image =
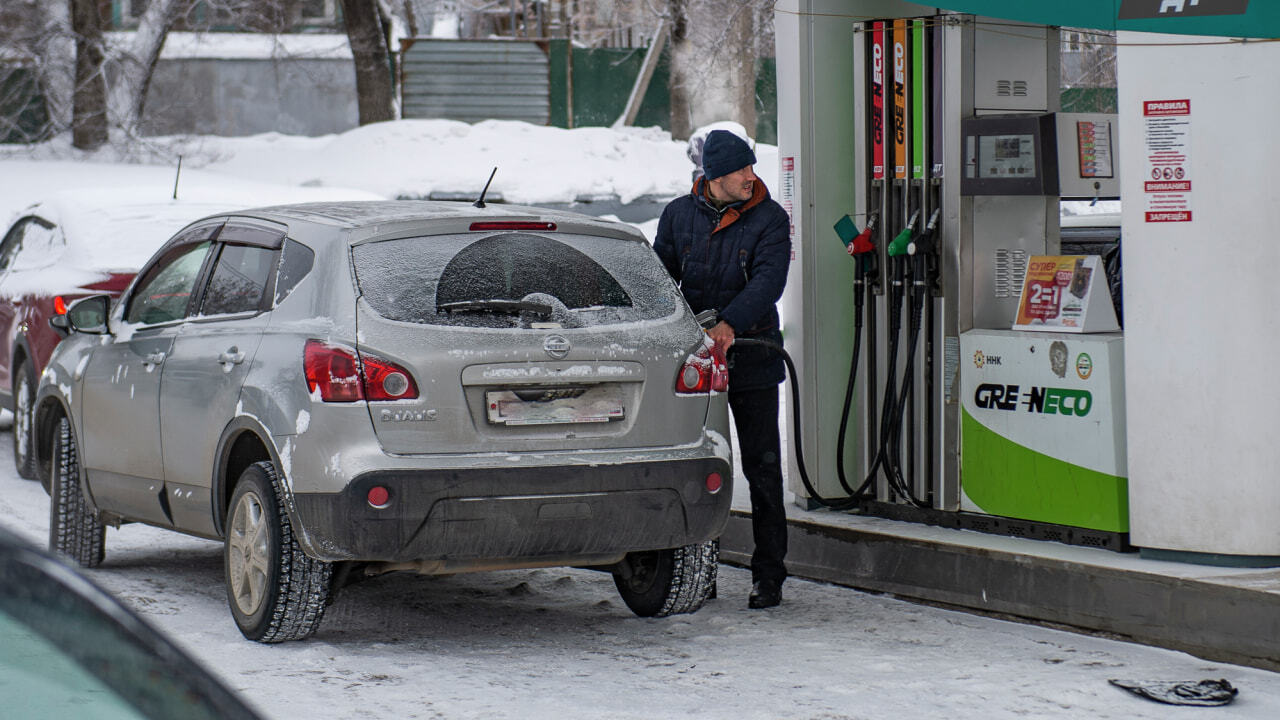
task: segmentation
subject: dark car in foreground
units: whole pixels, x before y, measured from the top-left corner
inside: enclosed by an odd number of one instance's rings
[[[0,527],[0,668],[0,715],[13,718],[120,719],[252,720],[260,717],[225,686],[158,631],[62,561],[30,546]]]
[[[212,216],[184,228],[156,254],[112,309],[105,296],[82,299],[64,317],[72,334],[55,352],[41,381],[35,413],[36,454],[49,479],[52,507],[51,546],[89,567],[102,561],[105,526],[136,521],[224,541],[229,608],[245,637],[266,642],[303,638],[314,632],[341,578],[398,570],[435,574],[520,567],[587,566],[611,571],[625,603],[640,616],[697,611],[714,588],[718,537],[729,515],[731,470],[724,363],[641,233],[628,226],[579,215],[513,206],[481,208],[456,203],[380,202],[284,206]]]

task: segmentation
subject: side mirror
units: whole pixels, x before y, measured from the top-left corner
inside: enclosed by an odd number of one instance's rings
[[[68,308],[65,316],[54,316],[50,321],[55,328],[61,327],[59,323],[54,321],[61,319],[66,325],[66,329],[76,332],[87,334],[108,334],[107,320],[110,304],[110,297],[106,295],[94,295],[83,298],[72,303]]]

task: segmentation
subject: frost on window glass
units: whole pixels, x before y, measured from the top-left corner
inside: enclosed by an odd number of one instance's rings
[[[552,322],[568,328],[660,318],[673,314],[681,302],[677,291],[649,246],[631,241],[575,235],[549,237],[525,233],[506,233],[478,238],[472,235],[398,239],[362,244],[352,249],[360,291],[366,300],[380,315],[398,321],[480,327],[529,327],[532,322]]]
[[[269,249],[249,246],[226,245],[220,253],[204,297],[201,314],[212,315],[251,312],[259,309],[266,286],[274,268],[275,252]]]
[[[313,268],[315,255],[314,251],[305,245],[291,239],[286,239],[282,249],[282,255],[275,290],[275,303],[279,304]]]

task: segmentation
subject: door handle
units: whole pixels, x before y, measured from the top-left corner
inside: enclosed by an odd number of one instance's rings
[[[143,360],[143,364],[152,366],[161,364],[167,355],[163,352],[156,351],[148,354]]]

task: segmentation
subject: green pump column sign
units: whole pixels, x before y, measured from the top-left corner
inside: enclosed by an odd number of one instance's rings
[[[975,330],[961,336],[961,509],[970,512],[1112,532],[1129,532],[1123,374],[1123,339],[1119,333],[1078,335],[1038,332]]]
[[[927,108],[926,95],[928,88],[926,81],[926,69],[930,57],[926,52],[926,39],[925,20],[915,18],[911,23],[911,49],[912,95],[911,104],[912,116],[911,177],[916,180],[925,179],[925,164],[927,160],[925,153],[926,113]]]

